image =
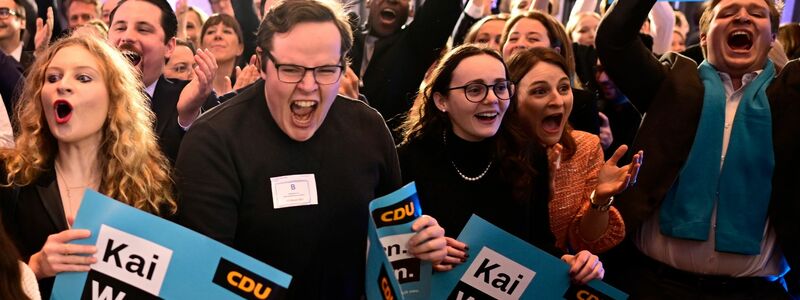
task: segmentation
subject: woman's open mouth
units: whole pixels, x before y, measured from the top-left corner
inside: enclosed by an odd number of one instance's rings
[[[72,105],[68,101],[61,99],[55,101],[53,105],[55,117],[55,121],[59,124],[64,124],[68,122],[71,118],[73,109]]]
[[[491,111],[487,112],[482,112],[474,115],[479,121],[484,122],[491,122],[495,121],[498,117],[499,113],[495,111]]]
[[[562,130],[562,125],[564,114],[562,113],[558,113],[550,115],[543,118],[541,126],[543,130],[547,133],[553,134],[558,133]]]

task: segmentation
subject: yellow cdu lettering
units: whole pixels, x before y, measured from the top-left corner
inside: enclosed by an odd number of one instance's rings
[[[598,300],[600,299],[596,296],[585,290],[581,290],[577,292],[577,298],[581,300]]]
[[[255,283],[251,278],[247,277],[243,277],[238,287],[242,290],[249,293],[253,291],[255,287]]]
[[[236,278],[236,280],[241,279],[242,275],[241,273],[234,271],[232,271],[228,273],[227,278],[228,283],[233,286],[238,286],[239,282],[235,281]]]
[[[258,283],[254,291],[254,295],[259,299],[266,299],[269,295],[270,294],[272,289],[268,287],[263,286],[261,283]]]
[[[390,216],[392,212],[390,211],[388,211],[381,214],[381,221],[386,222],[390,222],[394,220]]]
[[[384,300],[394,300],[394,298],[392,294],[391,287],[386,277],[382,278],[381,279],[381,288],[383,292],[384,298]]]

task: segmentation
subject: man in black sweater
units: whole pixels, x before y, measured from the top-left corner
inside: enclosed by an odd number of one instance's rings
[[[176,164],[181,224],[231,246],[293,276],[288,295],[292,299],[359,299],[363,293],[369,201],[399,188],[401,182],[398,159],[391,136],[381,116],[363,102],[336,96],[342,71],[346,66],[345,54],[352,44],[352,33],[343,10],[333,4],[310,0],[285,1],[269,11],[259,30],[257,42],[262,79],[197,121],[185,137]],[[423,215],[411,227],[419,232],[409,242],[409,251],[421,259],[439,261],[445,257],[444,230],[431,218]]]

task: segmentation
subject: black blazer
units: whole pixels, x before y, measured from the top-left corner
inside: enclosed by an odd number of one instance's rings
[[[406,112],[410,107],[427,70],[439,57],[445,45],[462,10],[462,2],[458,0],[439,0],[426,2],[424,6],[417,11],[414,21],[392,36],[379,39],[375,44],[370,62],[362,78],[363,86],[360,92],[364,94],[372,107],[376,108],[380,112],[390,125],[390,130],[400,123],[389,120],[395,116]],[[360,74],[363,55],[365,32],[355,33],[354,46],[350,53],[352,63],[351,67],[356,74]]]
[[[640,171],[637,185],[622,193],[615,205],[621,213],[629,232],[637,230],[643,222],[657,212],[660,205],[686,161],[695,137],[702,109],[704,90],[694,61],[670,52],[659,61],[649,52],[637,37],[638,29],[656,0],[641,1],[617,1],[599,28],[596,42],[599,56],[609,75],[628,98],[645,116],[634,142],[631,154],[643,149],[647,158]],[[769,219],[776,232],[778,243],[793,271],[800,268],[800,225],[795,219],[800,207],[800,195],[794,190],[800,181],[795,171],[800,170],[800,124],[796,121],[800,111],[800,93],[800,62],[795,60],[788,63],[771,83],[766,91],[771,108],[773,131],[773,149],[776,161],[772,184],[772,195],[769,208]]]
[[[17,247],[23,260],[27,262],[31,256],[41,249],[49,235],[68,229],[67,222],[57,184],[55,173],[52,169],[48,172],[42,174],[36,182],[28,186],[16,189],[0,189],[0,206],[5,228]],[[49,299],[54,281],[54,277],[39,280],[39,288],[43,299]],[[2,181],[5,182],[5,172],[1,172],[3,177]]]

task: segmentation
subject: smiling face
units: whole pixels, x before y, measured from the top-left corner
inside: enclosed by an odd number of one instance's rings
[[[505,24],[505,20],[491,20],[486,22],[481,26],[476,35],[475,43],[482,44],[486,45],[495,50],[500,52],[500,39],[502,35]]]
[[[596,31],[599,24],[600,20],[592,15],[584,15],[579,21],[571,35],[572,40],[582,45],[587,46],[594,46],[595,38]]]
[[[45,71],[45,79],[41,92],[41,100],[44,114],[51,132],[60,143],[75,143],[91,139],[100,142],[103,127],[108,116],[110,102],[105,76],[99,65],[97,58],[84,48],[80,46],[68,46],[58,51],[55,55]],[[80,60],[73,59],[81,56]]]
[[[446,112],[451,122],[454,133],[461,138],[468,141],[479,141],[494,136],[497,132],[505,113],[508,108],[510,100],[500,100],[490,87],[487,92],[486,98],[478,103],[470,102],[465,93],[469,93],[470,89],[459,88],[450,90],[446,95],[437,92],[433,95],[437,108]],[[454,70],[449,87],[458,87],[467,85],[471,83],[479,83],[490,85],[507,80],[504,64],[496,58],[485,54],[480,54],[463,59]],[[511,93],[513,88],[505,91],[506,94]],[[509,94],[502,97],[509,98]],[[476,96],[469,96],[474,100]]]
[[[17,16],[10,16],[4,19],[0,19],[0,41],[19,41],[21,33],[21,29],[24,25],[24,19]],[[8,8],[17,11],[17,6],[13,0],[0,0],[0,8]]]
[[[523,77],[518,86],[518,107],[521,118],[526,125],[538,138],[540,142],[548,146],[554,145],[560,140],[573,105],[573,97],[569,79],[564,71],[556,65],[545,62],[539,62]]]
[[[706,32],[701,34],[700,43],[706,50],[706,59],[719,71],[729,73],[733,78],[763,68],[774,39],[771,26],[771,19],[770,8],[764,0],[722,0],[711,10],[711,19]]]
[[[144,86],[147,86],[155,82],[162,74],[166,59],[171,55],[175,45],[174,37],[165,42],[165,32],[161,25],[162,11],[153,4],[143,1],[125,1],[120,5],[115,14],[109,33],[109,42],[122,51],[125,55],[129,57],[136,67],[142,74]]]
[[[243,45],[239,39],[234,29],[220,22],[219,24],[208,26],[203,34],[202,43],[202,47],[208,49],[213,53],[216,60],[221,63],[231,61],[243,53]]]
[[[383,37],[391,35],[398,31],[407,21],[410,11],[410,0],[370,0],[369,4],[369,24],[368,24],[371,34],[379,37]]]
[[[511,28],[506,42],[503,47],[503,57],[507,60],[516,52],[523,49],[538,47],[551,48],[551,42],[547,30],[543,24],[540,21],[529,18],[520,18]]]
[[[260,74],[265,81],[265,92],[267,104],[271,115],[283,132],[295,141],[305,141],[311,138],[324,121],[336,96],[341,80],[331,84],[321,85],[316,82],[312,71],[306,71],[299,83],[287,83],[280,81],[275,64],[289,64],[310,67],[341,64],[341,34],[333,22],[303,22],[296,25],[287,32],[283,33],[275,33],[272,42],[271,55],[275,61],[269,60]],[[266,57],[260,53],[258,57]]]

